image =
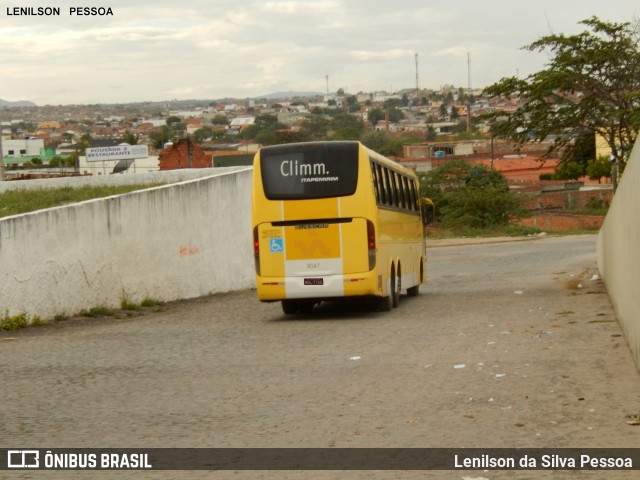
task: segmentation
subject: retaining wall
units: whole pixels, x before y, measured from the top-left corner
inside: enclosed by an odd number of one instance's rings
[[[10,190],[23,190],[74,187],[106,185],[128,185],[167,184],[181,182],[187,180],[241,170],[237,167],[227,167],[225,168],[187,169],[178,170],[150,172],[131,174],[97,175],[67,177],[49,178],[30,180],[21,180],[0,182],[0,193]]]
[[[548,232],[552,232],[578,230],[595,230],[601,227],[604,217],[600,216],[562,214],[538,214],[530,217],[520,219],[516,222],[521,225],[532,226]]]
[[[598,245],[598,265],[608,290],[609,296],[617,316],[622,326],[638,367],[640,368],[640,138],[635,145],[626,168],[599,234]]]
[[[70,315],[95,306],[119,307],[123,296],[137,304],[146,298],[167,301],[254,287],[255,282],[252,249],[251,220],[251,167],[224,172],[213,168],[206,177],[111,197],[0,219],[0,312],[15,315],[23,312],[46,319],[62,314]],[[138,175],[114,176],[129,179]],[[202,170],[191,174],[202,175],[208,173]]]

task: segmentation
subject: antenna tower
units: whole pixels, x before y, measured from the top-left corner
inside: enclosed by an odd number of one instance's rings
[[[415,60],[415,65],[416,85],[416,91],[419,91],[419,79],[418,60],[418,53],[416,53],[414,54]]]

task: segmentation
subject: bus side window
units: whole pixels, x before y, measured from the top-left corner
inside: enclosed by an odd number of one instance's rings
[[[415,181],[410,181],[410,186],[411,202],[412,210],[417,211],[418,211],[418,198],[416,189],[416,185]]]
[[[413,210],[413,204],[412,206],[411,195],[410,186],[411,182],[408,178],[403,176],[402,178],[403,182],[404,192],[405,204],[405,208],[408,210]]]
[[[381,200],[380,195],[381,195],[379,182],[378,181],[376,166],[374,162],[370,162],[375,196],[377,204],[380,204]]]
[[[404,184],[403,182],[404,178],[401,174],[396,174],[396,178],[398,183],[398,205],[401,209],[405,209],[405,191]]]
[[[390,173],[386,167],[382,167],[383,171],[384,179],[386,194],[385,203],[390,206],[393,205],[393,188],[391,182]]]
[[[391,206],[396,207],[398,206],[397,185],[396,182],[396,176],[395,172],[391,171],[389,171],[389,175],[391,190]]]

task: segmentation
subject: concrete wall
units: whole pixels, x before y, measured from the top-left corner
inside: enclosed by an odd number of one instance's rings
[[[623,328],[637,365],[640,369],[640,138],[635,145],[625,171],[599,234],[598,245],[598,265],[608,290],[609,296],[617,316]]]
[[[97,306],[119,307],[123,296],[137,303],[148,297],[163,301],[196,297],[212,293],[252,288],[255,283],[252,249],[251,218],[251,168],[244,167],[233,172],[215,174],[202,178],[112,197],[0,219],[0,311],[14,315],[23,312],[46,319],[59,314],[75,314],[82,310]]]
[[[224,168],[186,169],[163,172],[147,172],[132,174],[121,174],[107,175],[51,178],[30,180],[21,180],[0,182],[0,193],[10,190],[23,189],[42,189],[68,187],[78,188],[87,185],[131,185],[164,184],[175,183],[193,179],[207,177],[213,175],[241,170],[243,168],[233,167]]]

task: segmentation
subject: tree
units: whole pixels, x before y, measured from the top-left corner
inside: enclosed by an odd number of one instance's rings
[[[301,128],[301,132],[310,138],[316,140],[321,140],[326,138],[329,125],[329,120],[323,116],[319,115],[313,115],[303,121]]]
[[[524,215],[521,198],[510,192],[507,182],[503,175],[497,172],[488,170],[483,166],[472,166],[463,160],[459,159],[454,159],[442,166],[425,174],[420,174],[421,186],[421,195],[430,198],[436,204],[436,214],[443,225],[451,227],[463,227],[482,228],[507,225],[510,220]]]
[[[403,141],[400,139],[394,136],[384,132],[374,131],[365,132],[360,139],[363,144],[375,151],[383,155],[392,156],[401,156],[403,152]]]
[[[576,180],[584,175],[584,169],[581,163],[570,161],[566,161],[564,162],[560,162],[557,166],[553,178],[559,180]]]
[[[601,156],[599,158],[593,159],[589,161],[587,166],[586,173],[591,180],[598,180],[599,184],[603,177],[610,178],[611,176],[611,163],[609,159],[605,157]]]
[[[358,140],[364,131],[364,125],[360,119],[352,115],[344,113],[333,116],[331,123],[331,130],[333,131],[332,140]]]
[[[278,122],[276,115],[266,114],[256,116],[254,123],[243,130],[242,137],[246,139],[251,139],[263,145],[272,145],[280,143],[276,134],[276,130],[286,129],[286,126]]]
[[[165,144],[171,139],[171,135],[168,126],[162,126],[162,127],[154,129],[149,135],[152,147],[159,150],[163,149]]]
[[[225,115],[221,114],[217,114],[211,119],[211,123],[214,125],[228,125],[229,121]]]
[[[369,111],[368,116],[368,120],[372,123],[370,124],[375,125],[380,121],[385,119],[385,114],[383,110],[379,108],[374,108]]]
[[[194,141],[198,143],[201,143],[206,140],[213,137],[213,130],[209,127],[205,126],[200,128],[195,131],[194,130],[193,137]]]
[[[123,136],[121,140],[123,142],[121,143],[126,143],[130,145],[137,145],[139,141],[139,134],[135,134],[129,131],[127,131]]]
[[[521,144],[531,140],[554,138],[554,148],[572,148],[572,141],[584,133],[598,134],[605,140],[612,153],[615,166],[619,162],[624,166],[640,129],[640,52],[638,48],[640,37],[638,30],[629,23],[612,23],[603,21],[595,16],[579,22],[587,26],[587,30],[575,35],[554,34],[543,37],[523,48],[530,51],[549,52],[550,58],[546,68],[523,79],[514,77],[504,78],[484,91],[491,97],[509,97],[520,100],[520,108],[514,112],[494,112],[493,117],[507,117],[507,127],[505,136]],[[614,172],[613,180],[615,189],[617,179]]]
[[[353,96],[348,96],[346,99],[349,111],[351,112],[355,112],[359,111],[359,103],[358,105],[357,97],[352,95]]]

